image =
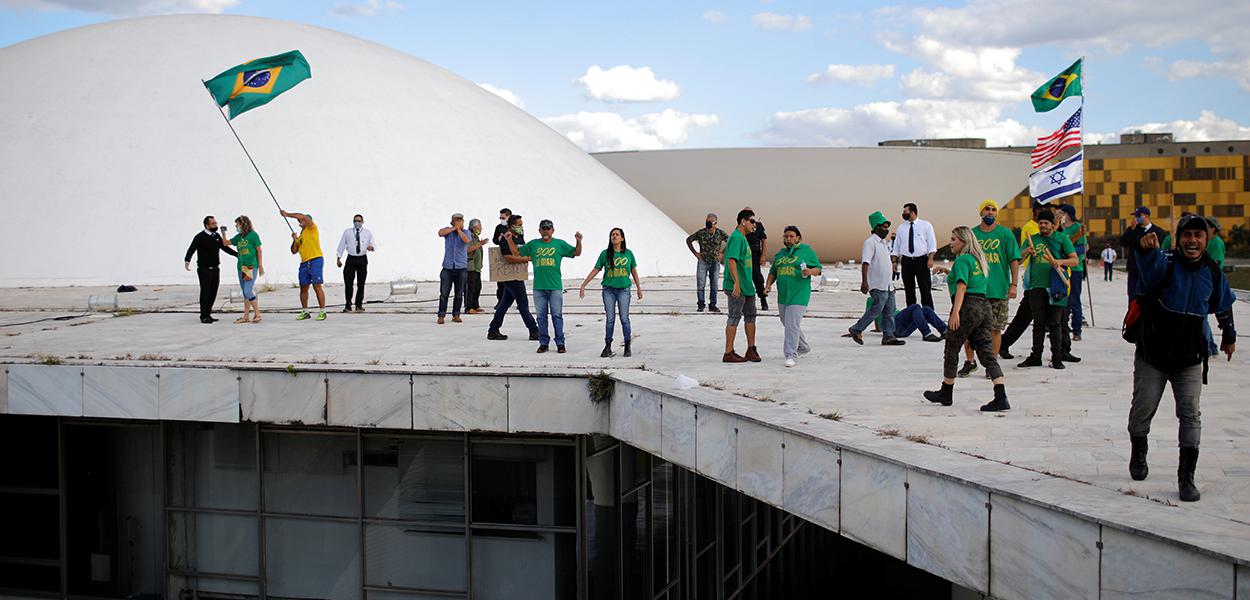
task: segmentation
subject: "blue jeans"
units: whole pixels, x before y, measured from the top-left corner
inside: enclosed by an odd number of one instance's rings
[[[527,330],[532,331],[538,328],[529,310],[528,297],[525,286],[524,281],[508,281],[499,283],[502,292],[502,296],[496,306],[493,318],[488,327],[488,332],[497,332],[501,326],[507,310],[515,303]]]
[[[534,290],[534,296],[537,315],[537,322],[539,333],[539,346],[548,346],[551,340],[548,330],[548,315],[550,312],[550,321],[554,328],[555,342],[559,347],[565,344],[562,309],[563,301],[563,290]]]
[[[895,315],[896,325],[895,337],[906,337],[918,330],[924,336],[931,335],[930,324],[941,333],[945,333],[947,326],[932,308],[919,304],[914,304],[903,309]]]
[[[701,308],[705,306],[705,282],[710,281],[711,291],[709,306],[715,307],[718,294],[720,267],[720,263],[698,260],[696,269],[697,289],[697,305]]]
[[[441,318],[446,315],[449,295],[454,287],[454,296],[452,312],[453,317],[459,317],[461,310],[464,291],[467,286],[467,269],[453,269],[443,268],[440,273],[440,290],[437,316]]]
[[[250,301],[256,300],[256,295],[254,292],[255,277],[258,272],[257,268],[253,268],[253,278],[245,281],[241,270],[238,270],[238,277],[242,294],[245,300]],[[1209,327],[1208,329],[1208,338],[1209,336]]]
[[[879,316],[881,319],[881,327],[884,337],[888,338],[895,337],[895,315],[896,311],[895,292],[883,290],[872,289],[869,293],[872,300],[872,305],[868,307],[866,311],[859,321],[850,328],[854,333],[863,333]]]
[[[605,324],[605,341],[610,344],[613,340],[618,309],[623,331],[623,340],[628,343],[632,338],[631,326],[629,312],[631,299],[630,294],[631,288],[618,288],[604,287],[601,292],[606,315]]]
[[[1085,273],[1084,271],[1072,271],[1070,278],[1070,291],[1068,304],[1071,314],[1071,331],[1073,335],[1080,336],[1082,329],[1083,316],[1082,295],[1082,290]]]

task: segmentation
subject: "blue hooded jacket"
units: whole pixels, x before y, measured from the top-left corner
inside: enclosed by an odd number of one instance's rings
[[[1231,309],[1236,297],[1215,264],[1205,253],[1197,261],[1189,261],[1179,254],[1167,254],[1157,249],[1145,250],[1136,248],[1139,301],[1143,302],[1143,331],[1137,346],[1137,354],[1158,369],[1169,371],[1193,366],[1203,362],[1207,355],[1205,336],[1203,328],[1207,315],[1215,313],[1224,344],[1234,343],[1236,338]]]

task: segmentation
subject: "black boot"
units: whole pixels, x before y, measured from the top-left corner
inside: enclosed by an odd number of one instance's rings
[[[1194,477],[1199,451],[1198,447],[1181,447],[1180,452],[1178,472],[1178,483],[1180,499],[1186,502],[1194,502],[1199,500],[1201,495],[1194,482]]]
[[[529,330],[529,341],[539,341],[539,330],[536,328]]]
[[[953,384],[943,383],[939,391],[925,391],[924,396],[928,401],[940,404],[944,406],[951,406],[953,403]]]
[[[623,357],[632,357],[631,345],[631,341],[627,339],[624,343]]]
[[[605,343],[605,347],[601,353],[601,358],[609,358],[613,356],[613,353],[611,347],[611,341]]]
[[[1131,478],[1136,481],[1141,481],[1146,479],[1149,471],[1147,462],[1148,440],[1146,436],[1131,436],[1131,456],[1129,466],[1129,470]]]
[[[996,384],[994,387],[994,398],[991,402],[980,407],[980,410],[986,412],[995,412],[1009,410],[1011,407],[1008,401],[1004,384]]]

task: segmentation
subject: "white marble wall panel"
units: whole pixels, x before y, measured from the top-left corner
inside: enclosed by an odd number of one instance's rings
[[[241,386],[240,391],[243,421],[288,424],[319,425],[326,424],[326,373],[298,371],[294,374],[280,371],[272,372],[245,372],[241,376]]]
[[[8,381],[9,413],[14,414],[65,416],[81,416],[83,395],[82,371],[80,367],[49,365],[9,365]]]
[[[1158,600],[1178,598],[1189,600],[1221,599],[1226,600],[1234,596],[1234,565],[1181,547],[1108,527],[1102,528],[1101,586],[1102,600]]]
[[[698,473],[731,487],[735,487],[737,483],[736,474],[737,422],[736,418],[720,411],[700,407],[697,414],[696,441],[696,465]]]
[[[501,376],[413,375],[411,397],[411,428],[418,430],[451,431],[479,431],[508,432],[508,378]]]
[[[236,423],[240,421],[240,373],[232,370],[196,368],[161,368],[160,373],[158,399],[158,413],[161,420],[169,420]]]
[[[989,494],[976,488],[911,470],[908,474],[907,513],[907,563],[968,588],[982,592],[989,592]]]
[[[783,466],[784,454],[783,439],[784,435],[780,430],[739,419],[738,426],[735,474],[738,490],[775,506],[781,506],[783,493]]]
[[[88,366],[83,368],[83,415],[87,417],[144,419],[155,420],[159,418],[158,407],[158,369],[150,367],[118,367]]]
[[[0,414],[4,414],[8,413],[8,365],[0,365]]]
[[[353,427],[410,429],[412,425],[412,388],[410,375],[390,374],[330,373],[328,377],[328,424]]]
[[[902,467],[874,458],[843,449],[842,454],[841,487],[841,530],[842,534],[902,560],[906,559],[906,491],[907,472]]]
[[[783,481],[783,508],[836,532],[839,528],[840,480],[839,452],[837,448],[800,436],[787,434],[784,438]]]
[[[594,403],[590,400],[587,380],[583,378],[539,377],[508,377],[508,399],[507,432],[528,432],[581,434],[607,431],[609,406],[612,401]]]
[[[1072,516],[1000,495],[991,495],[991,595],[1002,600],[1096,600],[1099,596],[1099,525]]]
[[[683,399],[665,395],[661,399],[661,457],[669,461],[689,469],[695,468],[696,446],[697,407]]]
[[[610,436],[653,454],[661,454],[661,394],[645,388],[631,385],[617,384],[610,405]]]

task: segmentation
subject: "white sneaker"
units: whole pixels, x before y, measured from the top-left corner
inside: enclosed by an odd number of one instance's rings
[[[785,367],[793,367],[797,364],[795,359],[793,358],[787,358],[785,361]]]

